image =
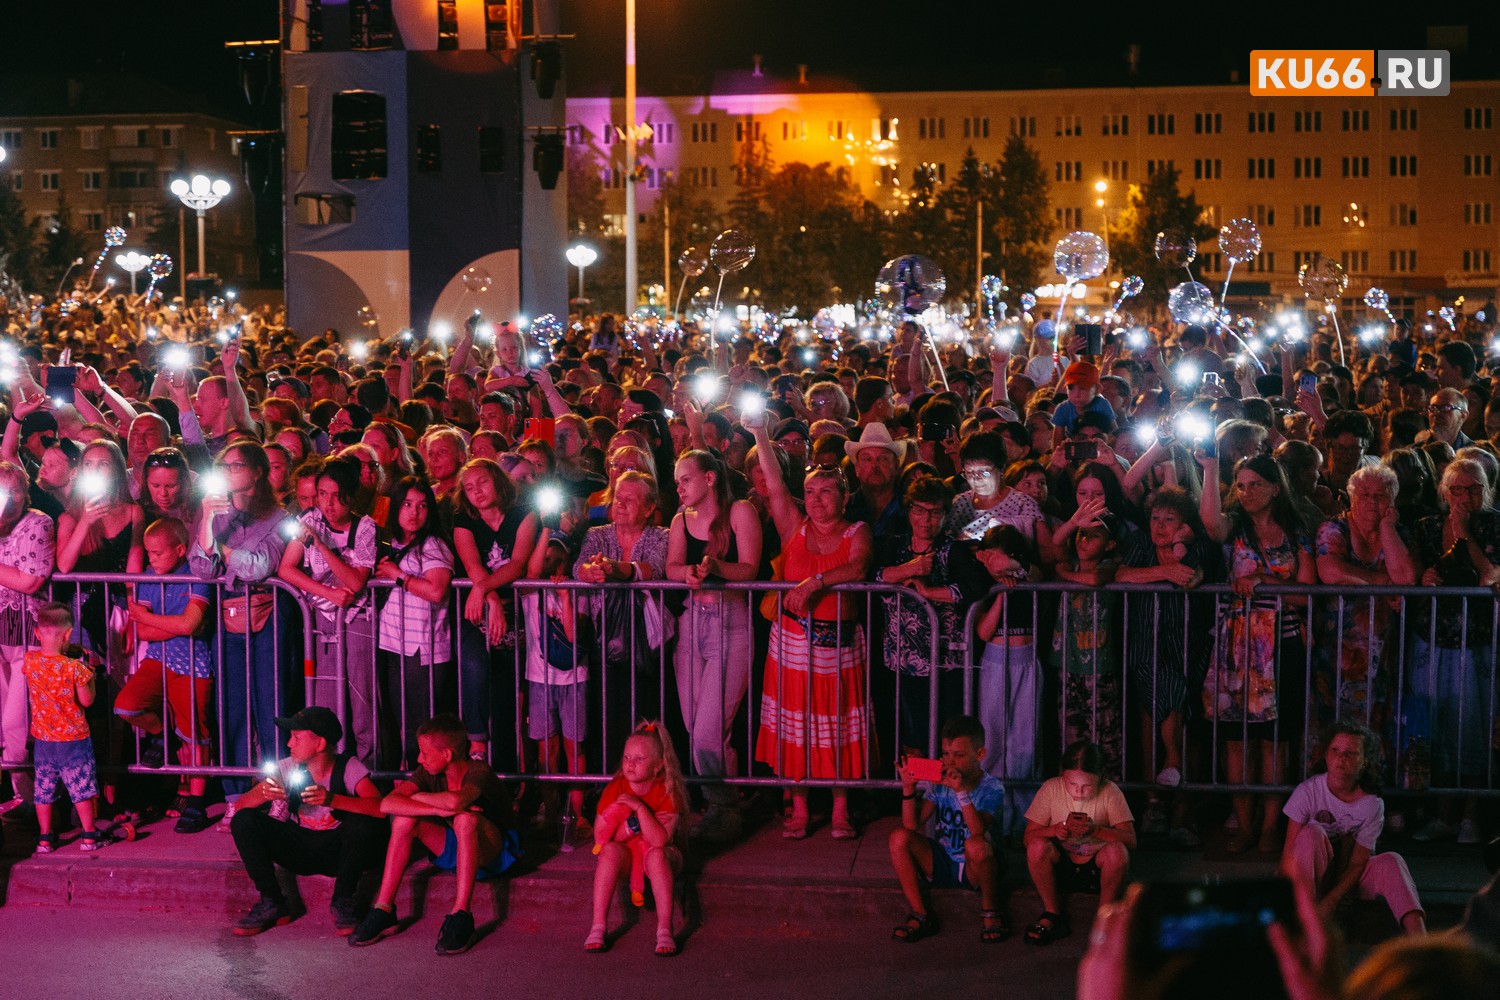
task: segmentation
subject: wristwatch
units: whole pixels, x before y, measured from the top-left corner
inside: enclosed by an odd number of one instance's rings
[[[824,574],[821,572],[815,574],[813,578],[818,588],[821,589],[824,584]]]

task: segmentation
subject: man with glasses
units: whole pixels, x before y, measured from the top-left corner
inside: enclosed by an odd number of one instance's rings
[[[1375,460],[1367,455],[1367,451],[1375,436],[1373,424],[1368,416],[1357,410],[1343,410],[1335,413],[1328,418],[1322,432],[1324,450],[1328,456],[1327,478],[1330,487],[1337,497],[1344,497],[1350,476],[1364,465],[1373,464]]]
[[[1432,396],[1427,409],[1431,440],[1448,443],[1456,450],[1475,444],[1461,429],[1468,410],[1468,403],[1462,392],[1455,388],[1443,388]]]

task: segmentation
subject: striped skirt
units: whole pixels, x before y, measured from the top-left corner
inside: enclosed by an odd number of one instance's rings
[[[858,779],[866,776],[866,752],[871,740],[870,715],[866,689],[867,650],[863,627],[850,621],[835,629],[831,623],[815,622],[811,643],[802,621],[785,615],[772,624],[760,710],[760,725],[756,746],[756,760],[770,766],[778,776],[790,779]]]

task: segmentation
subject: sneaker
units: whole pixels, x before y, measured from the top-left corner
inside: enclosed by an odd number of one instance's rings
[[[278,800],[273,800],[270,804],[269,815],[274,819],[280,822],[291,822],[290,803],[284,799]]]
[[[228,834],[232,832],[232,821],[236,812],[236,808],[235,804],[231,803],[226,806],[225,811],[215,828],[217,832]]]
[[[743,819],[738,810],[727,806],[711,805],[691,831],[692,839],[708,843],[726,843],[739,838],[743,828]]]
[[[467,909],[447,914],[440,930],[435,950],[438,955],[443,956],[458,955],[468,950],[474,944],[475,926],[472,914]]]
[[[353,898],[334,896],[330,904],[330,912],[332,916],[337,936],[349,936],[359,924],[356,902]]]
[[[1166,767],[1156,777],[1156,783],[1163,787],[1176,788],[1182,784],[1182,776],[1180,770],[1174,767]]]
[[[140,762],[144,767],[158,769],[165,765],[165,748],[161,738],[153,738],[146,741],[141,748]]]
[[[382,938],[396,931],[399,922],[394,909],[386,909],[373,905],[366,913],[348,938],[349,944],[356,947],[374,944]]]
[[[1481,837],[1478,825],[1473,819],[1465,818],[1460,823],[1458,828],[1456,842],[1462,845],[1472,845],[1481,843]]]
[[[290,923],[294,918],[290,906],[285,902],[279,902],[266,895],[261,895],[256,904],[234,926],[233,933],[238,936],[254,936],[272,928]]]
[[[1457,832],[1456,828],[1438,818],[1434,818],[1413,834],[1413,840],[1420,842],[1445,841],[1454,838]]]
[[[194,834],[207,829],[215,823],[208,816],[205,809],[200,806],[189,806],[184,808],[174,827],[174,831],[179,834]]]

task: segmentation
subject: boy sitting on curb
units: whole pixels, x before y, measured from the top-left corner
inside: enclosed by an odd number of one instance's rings
[[[910,910],[905,923],[893,929],[893,938],[911,944],[936,932],[939,925],[923,901],[922,884],[937,888],[958,887],[979,891],[982,911],[981,942],[994,944],[1005,940],[1011,934],[998,904],[1000,858],[986,835],[1004,795],[1000,780],[982,770],[986,739],[982,725],[972,716],[958,716],[946,722],[941,732],[942,778],[938,783],[918,782],[905,758],[898,770],[903,789],[902,826],[892,831],[889,841],[890,856]],[[933,835],[923,832],[935,815]]]

